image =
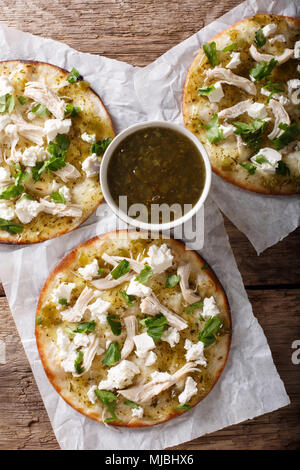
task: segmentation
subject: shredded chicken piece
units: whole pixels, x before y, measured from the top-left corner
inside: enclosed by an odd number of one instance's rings
[[[69,163],[66,163],[66,166],[54,172],[58,177],[62,179],[62,181],[66,183],[71,180],[77,179],[81,176],[80,172],[76,169],[76,167]]]
[[[77,322],[81,320],[87,308],[90,301],[95,297],[95,293],[94,290],[87,287],[85,287],[83,291],[81,293],[73,307],[61,312],[62,317],[64,321]]]
[[[179,382],[182,377],[189,373],[193,371],[199,371],[194,362],[188,362],[182,367],[167,379],[163,382],[158,383],[155,381],[151,381],[143,385],[139,385],[123,390],[119,390],[119,394],[123,395],[127,399],[133,401],[137,403],[144,403],[148,402],[155,396]]]
[[[63,204],[59,203],[51,202],[44,198],[40,199],[41,203],[43,212],[61,217],[69,216],[70,217],[81,217],[82,215],[82,209],[79,205],[71,204]]]
[[[124,259],[130,262],[130,266],[136,273],[140,273],[140,272],[144,267],[144,263],[133,259],[134,258],[129,258],[118,256],[113,256],[109,255],[105,252],[102,256],[103,260],[110,264],[114,266],[116,266]]]
[[[65,115],[64,106],[64,102],[53,92],[44,84],[40,82],[27,82],[25,86],[24,96],[28,97],[46,106],[49,110],[56,118],[61,120],[64,119],[64,113]]]
[[[12,114],[10,117],[12,122],[17,126],[17,130],[18,134],[35,143],[38,145],[42,146],[43,144],[43,138],[45,133],[43,128],[39,126],[34,125],[24,120],[20,115]]]
[[[8,160],[16,161],[17,157],[16,146],[19,140],[19,137],[17,131],[17,126],[14,124],[8,124],[5,128],[5,133],[8,137],[10,140],[10,148],[11,152],[10,159]]]
[[[126,274],[122,276],[117,279],[113,279],[111,275],[110,274],[104,278],[99,279],[92,282],[92,283],[97,289],[101,290],[110,289],[115,287],[123,283],[131,280],[133,276],[132,277],[132,273],[126,273]]]
[[[240,115],[248,111],[250,105],[254,103],[252,99],[248,99],[240,102],[233,106],[228,108],[223,109],[223,110],[218,113],[218,118],[221,119],[230,119],[235,118]]]
[[[11,121],[10,116],[6,115],[2,115],[4,116],[0,116],[0,133]]]
[[[84,356],[82,365],[84,369],[84,373],[86,373],[90,368],[92,364],[92,362],[96,354],[99,344],[99,338],[95,335],[89,335],[90,341],[88,348],[86,348],[84,352]]]
[[[186,263],[188,264],[179,264],[178,268],[177,269],[177,273],[180,277],[180,287],[185,301],[189,304],[191,304],[197,302],[201,300],[199,296],[195,294],[193,290],[189,287],[189,278],[191,270],[191,266],[190,263]]]
[[[282,104],[276,100],[272,99],[271,99],[269,103],[269,107],[270,107],[275,117],[275,121],[273,130],[272,131],[268,136],[269,139],[273,139],[280,135],[283,131],[278,127],[280,123],[288,124],[289,126],[290,122],[290,119],[288,114]]]
[[[270,54],[262,53],[259,52],[254,45],[251,45],[250,49],[249,50],[250,54],[255,61],[258,62],[266,61],[267,62],[273,59],[277,60],[279,65],[284,63],[294,56],[294,49],[285,49],[283,53],[281,55],[275,56]]]
[[[222,83],[226,83],[230,85],[236,86],[244,90],[249,94],[256,95],[257,92],[255,84],[248,79],[235,74],[229,70],[224,68],[216,67],[215,68],[207,70],[206,75],[207,79],[215,78],[220,79]]]
[[[124,318],[124,321],[127,335],[121,352],[121,358],[122,360],[127,358],[134,348],[134,344],[133,337],[135,336],[136,332],[136,318],[133,314]]]
[[[170,326],[172,326],[178,330],[182,330],[188,327],[186,322],[180,317],[176,314],[172,312],[166,307],[160,303],[155,294],[151,294],[151,295],[147,297],[141,302],[140,306],[142,313],[146,313],[150,315],[154,315],[158,313],[162,313],[167,319]]]

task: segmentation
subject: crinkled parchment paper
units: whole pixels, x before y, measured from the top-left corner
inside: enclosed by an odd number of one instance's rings
[[[63,256],[77,245],[98,234],[115,229],[117,220],[105,203],[100,205],[96,215],[80,228],[59,238],[36,245],[16,248],[2,247],[0,255],[0,276],[25,350],[60,446],[64,449],[160,449],[187,441],[202,435],[274,410],[288,404],[289,400],[273,362],[270,350],[263,332],[254,316],[230,247],[220,212],[210,197],[205,204],[205,243],[201,253],[215,271],[227,293],[232,311],[233,329],[232,347],[226,367],[219,381],[210,394],[194,409],[170,422],[150,428],[125,430],[110,429],[81,415],[64,402],[52,387],[45,374],[37,351],[34,333],[35,312],[40,290],[50,272]],[[70,69],[75,66],[100,94],[113,118],[117,131],[145,117],[137,103],[133,88],[133,67],[120,62],[77,52],[62,44],[6,28],[0,28],[0,50],[3,58],[40,59]]]
[[[183,123],[181,111],[183,87],[187,72],[195,56],[199,51],[203,43],[241,19],[255,14],[259,12],[283,14],[288,16],[299,17],[300,11],[300,0],[279,0],[275,1],[255,0],[248,0],[216,20],[183,42],[171,49],[147,67],[137,70],[135,74],[135,89],[143,109],[149,120],[160,119]],[[255,248],[258,254],[279,241],[297,228],[300,223],[300,196],[264,196],[243,190],[231,184],[214,174],[212,181],[212,189],[211,194],[217,205],[223,212],[249,239]]]

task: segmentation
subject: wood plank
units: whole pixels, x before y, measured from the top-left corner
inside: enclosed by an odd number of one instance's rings
[[[285,408],[244,423],[233,426],[176,447],[180,449],[296,449],[300,441],[300,426],[298,417],[300,406],[300,393],[299,389],[300,367],[292,364],[291,359],[291,345],[294,340],[300,338],[300,326],[299,322],[300,310],[299,301],[300,289],[292,290],[249,290],[249,297],[257,317],[267,336],[273,355],[274,361],[284,382],[292,404]],[[5,341],[7,352],[7,363],[0,366],[0,408],[1,412],[0,427],[0,448],[27,449],[54,449],[58,446],[18,335],[5,298],[0,298],[0,312],[2,323],[6,327],[0,333],[0,339]]]

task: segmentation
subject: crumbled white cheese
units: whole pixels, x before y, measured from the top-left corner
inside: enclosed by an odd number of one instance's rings
[[[173,257],[172,253],[167,244],[163,244],[159,247],[155,245],[151,245],[148,251],[148,257],[146,257],[144,261],[150,265],[154,273],[157,274],[164,272],[167,269],[172,266],[173,261]]]
[[[91,318],[99,320],[100,324],[106,324],[107,311],[111,305],[112,304],[108,301],[103,300],[101,297],[98,297],[95,302],[89,305],[88,304],[88,308],[91,313]]]
[[[262,31],[264,35],[266,38],[275,33],[277,29],[277,25],[271,23],[262,28]]]
[[[66,299],[67,303],[71,302],[70,301],[72,290],[77,286],[73,283],[69,283],[63,282],[55,289],[53,291],[51,295],[51,300],[55,303],[61,308],[63,307],[59,302],[60,299]]]
[[[218,102],[224,97],[224,93],[223,91],[221,82],[219,81],[214,84],[214,89],[209,93],[208,97],[210,102],[213,103]]]
[[[137,408],[132,408],[131,412],[133,417],[143,418],[141,417],[143,417],[144,409],[140,406]]]
[[[136,346],[136,355],[141,358],[142,358],[146,357],[147,353],[151,350],[155,348],[155,344],[153,339],[146,333],[141,333],[143,334],[136,335],[132,338]]]
[[[89,389],[87,393],[88,398],[94,405],[96,402],[97,398],[95,394],[95,390],[97,390],[97,386],[96,385],[92,385]]]
[[[26,166],[33,167],[35,166],[37,162],[46,161],[49,157],[49,155],[47,151],[43,148],[39,146],[31,146],[24,150],[23,154],[21,154],[20,159],[21,162]]]
[[[233,69],[234,69],[241,64],[240,53],[241,52],[236,52],[232,51],[230,56],[231,58],[230,62],[226,65],[226,68]]]
[[[186,339],[184,346],[184,347],[187,351],[185,355],[187,362],[191,361],[197,363],[195,364],[206,366],[207,364],[206,359],[204,355],[204,342],[200,341],[194,344],[188,339]]]
[[[90,342],[89,337],[87,334],[81,333],[76,333],[74,336],[73,340],[73,344],[77,347],[76,348],[82,347],[86,347],[88,346]]]
[[[296,59],[300,59],[300,40],[296,41],[296,42],[294,46],[294,58]]]
[[[91,177],[95,176],[99,174],[100,166],[100,161],[95,153],[93,153],[93,154],[86,158],[82,164],[82,170],[86,173],[87,177]]]
[[[151,381],[155,383],[162,383],[167,381],[171,379],[172,377],[169,373],[165,372],[160,372],[156,371],[151,374]]]
[[[151,351],[147,354],[144,365],[148,367],[152,365],[156,362],[157,359],[157,356],[155,352]]]
[[[57,328],[57,338],[56,342],[58,347],[58,356],[61,361],[61,365],[66,372],[75,372],[75,361],[78,354],[75,349],[68,336],[63,330],[62,328]]]
[[[99,268],[98,261],[97,259],[94,259],[92,263],[88,264],[87,265],[83,267],[78,269],[79,274],[86,280],[91,280],[98,275]]]
[[[264,148],[259,150],[257,154],[256,154],[250,159],[253,164],[257,167],[257,170],[259,170],[263,172],[271,173],[275,173],[276,167],[278,166],[278,162],[282,159],[282,154],[277,151],[271,148]],[[260,156],[263,156],[268,161],[264,163],[259,163],[255,160]]]
[[[175,345],[179,343],[180,339],[180,335],[179,331],[176,328],[170,327],[163,333],[161,340],[168,342],[172,349]]]
[[[217,305],[213,296],[212,296],[208,298],[204,298],[203,305],[202,317],[205,319],[207,319],[213,316],[215,316],[219,314],[220,313]]]
[[[9,221],[13,219],[15,217],[15,213],[13,205],[7,201],[0,201],[0,217]]]
[[[127,293],[128,295],[132,295],[140,297],[145,297],[151,294],[152,290],[151,288],[137,281],[133,278],[132,278],[127,289]]]
[[[68,134],[72,123],[71,119],[59,120],[61,119],[49,119],[45,122],[44,126],[44,130],[47,137],[48,142],[52,141],[56,138],[57,134]]]
[[[59,188],[58,192],[63,196],[66,202],[71,202],[71,189],[64,185],[60,188]]]
[[[265,104],[256,102],[252,104],[251,104],[248,109],[247,112],[249,116],[255,119],[257,118],[260,119],[265,119],[263,118],[267,117],[267,113]]]
[[[225,139],[230,136],[234,134],[234,132],[236,129],[233,125],[229,124],[230,125],[220,125],[219,127],[223,134],[223,136]]]
[[[127,360],[122,360],[119,364],[115,366],[108,369],[107,376],[106,380],[101,381],[98,386],[99,389],[109,390],[116,389],[123,389],[129,386],[133,382],[134,376],[140,372],[140,370],[138,366],[132,362]]]
[[[89,134],[85,132],[81,135],[81,139],[86,142],[92,144],[96,142],[96,134]]]
[[[16,213],[17,216],[21,223],[22,223],[26,224],[31,222],[42,210],[43,209],[40,203],[36,201],[27,199],[25,198],[20,198],[16,203],[15,209]]]
[[[188,403],[193,396],[197,394],[198,391],[197,386],[197,382],[191,377],[187,377],[185,384],[185,387],[183,391],[178,397],[179,403],[182,404]]]
[[[14,88],[8,76],[4,75],[3,74],[0,78],[0,96],[2,96],[7,94],[11,94],[14,92]]]
[[[285,162],[288,166],[291,171],[297,175],[299,175],[300,173],[300,151],[296,149],[296,151],[290,153],[286,156],[284,160]]]
[[[285,44],[286,40],[286,39],[284,35],[283,34],[279,34],[275,36],[274,37],[269,39],[269,43],[272,44],[276,42],[284,42]]]

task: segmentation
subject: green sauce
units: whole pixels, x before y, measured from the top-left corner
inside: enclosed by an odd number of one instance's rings
[[[150,218],[151,205],[157,205],[166,204],[170,206],[177,204],[178,209],[170,213],[170,220],[176,219],[192,208],[200,198],[205,182],[205,166],[201,155],[195,144],[182,134],[173,130],[161,127],[149,127],[149,128],[137,131],[123,140],[115,150],[110,160],[107,173],[109,190],[113,199],[119,207],[119,196],[127,196],[127,207],[140,203],[146,206],[148,212],[145,216],[135,215],[141,220],[148,222]],[[168,222],[159,213],[159,222]],[[186,209],[183,205],[190,205]]]

